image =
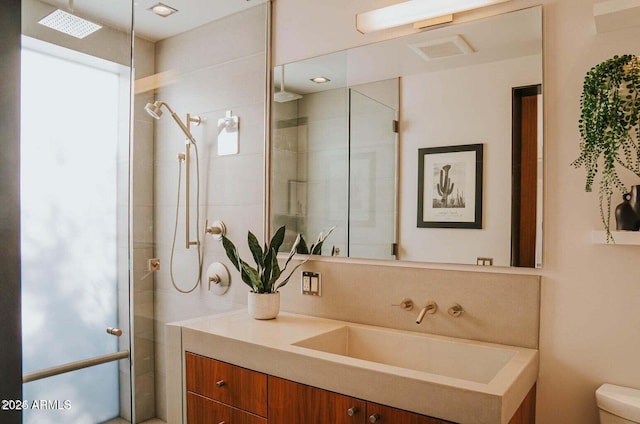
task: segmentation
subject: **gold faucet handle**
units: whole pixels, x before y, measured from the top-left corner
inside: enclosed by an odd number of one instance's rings
[[[463,314],[464,312],[464,310],[462,306],[456,303],[452,305],[448,310],[449,315],[450,315],[456,318]]]
[[[403,310],[409,311],[413,309],[414,305],[413,301],[412,300],[408,298],[404,298],[400,303],[401,304],[392,304],[392,306],[398,306]]]

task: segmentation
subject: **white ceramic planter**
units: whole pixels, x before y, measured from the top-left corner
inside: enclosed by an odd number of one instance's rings
[[[248,311],[250,316],[255,319],[263,320],[267,320],[276,318],[279,312],[280,306],[280,292],[272,293],[260,293],[248,292]]]

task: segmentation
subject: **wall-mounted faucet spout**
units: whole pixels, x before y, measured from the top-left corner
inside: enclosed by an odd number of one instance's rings
[[[435,302],[431,301],[430,300],[420,312],[416,320],[416,324],[420,324],[423,320],[425,316],[427,313],[432,314],[434,314],[437,310],[437,305]]]

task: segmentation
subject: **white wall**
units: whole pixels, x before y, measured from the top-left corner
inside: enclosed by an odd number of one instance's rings
[[[541,365],[537,402],[537,422],[543,424],[593,424],[598,421],[593,392],[603,381],[640,388],[640,346],[639,327],[640,283],[636,272],[639,252],[638,247],[593,245],[590,241],[590,232],[601,227],[597,204],[597,193],[583,193],[584,173],[569,166],[578,154],[578,136],[579,99],[583,77],[590,67],[618,53],[640,53],[640,27],[597,35],[592,14],[593,0],[514,0],[501,5],[461,15],[466,19],[542,4],[545,42],[544,54],[545,68],[544,90],[545,100],[545,247],[541,304]],[[397,2],[392,0],[327,0],[323,2],[307,0],[276,0],[275,5],[274,52],[276,65],[369,42],[407,31],[403,29],[362,36],[355,31],[353,18],[356,13]]]
[[[400,206],[400,259],[405,260],[427,260],[431,262],[476,264],[476,257],[491,257],[497,266],[509,266],[511,254],[511,138],[512,88],[541,83],[540,56],[527,56],[519,58],[443,71],[413,75],[403,78],[401,104],[402,122]],[[459,145],[484,144],[483,227],[479,229],[416,228],[418,148]]]

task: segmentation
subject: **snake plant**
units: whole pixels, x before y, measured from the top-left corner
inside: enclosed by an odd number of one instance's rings
[[[292,248],[289,253],[283,267],[280,268],[277,258],[277,254],[284,240],[285,234],[285,226],[281,226],[274,234],[269,243],[262,248],[255,235],[249,230],[248,235],[248,245],[256,265],[255,268],[242,260],[235,245],[225,235],[221,239],[227,256],[236,269],[240,272],[242,280],[255,293],[274,293],[287,284],[293,273],[310,258],[310,256],[294,267],[282,281],[278,281],[284,274],[287,267],[297,252],[302,236],[298,234]],[[326,233],[321,232],[316,242],[311,247],[310,252],[314,252],[314,246],[321,245],[333,230],[333,228]]]
[[[607,239],[611,240],[610,224],[611,206],[611,197],[616,189],[623,193],[628,192],[621,179],[618,167],[626,169],[640,177],[640,151],[638,143],[640,132],[640,58],[628,54],[611,58],[595,66],[589,70],[584,80],[583,89],[580,101],[581,115],[578,124],[581,139],[579,157],[571,164],[577,168],[584,167],[586,171],[585,191],[591,192],[597,173],[601,174],[598,184],[601,220],[607,233]]]

